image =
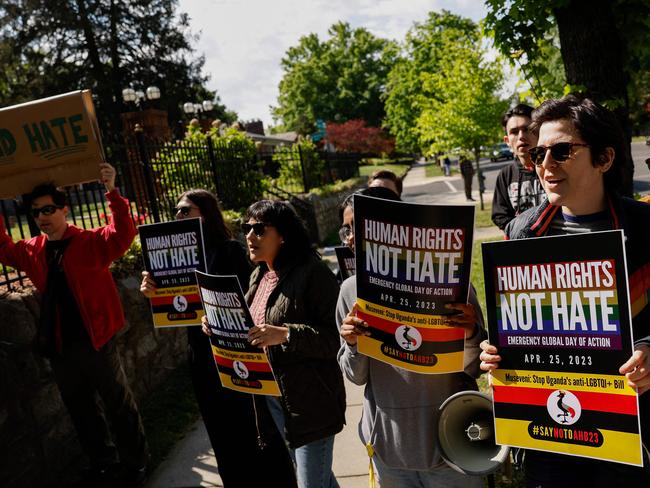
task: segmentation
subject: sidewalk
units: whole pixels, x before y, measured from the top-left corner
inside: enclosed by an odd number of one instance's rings
[[[411,168],[403,182],[403,192],[402,196],[403,200],[411,202],[436,204],[455,205],[466,205],[472,202],[467,202],[464,191],[463,180],[461,176],[457,174],[449,177],[443,176],[431,177],[427,177],[425,173],[425,165],[418,163]],[[474,229],[474,239],[477,240],[494,239],[494,240],[503,238],[503,232],[495,226],[488,227],[479,227]],[[436,194],[430,191],[429,185],[438,182],[445,182],[449,191],[443,194]],[[488,190],[483,193],[483,200],[486,204],[491,202],[493,197],[493,191]],[[480,201],[480,196],[477,189],[473,188],[472,197],[476,200],[475,204],[479,209]],[[474,183],[474,187],[478,186]]]
[[[149,488],[173,488],[218,487],[223,486],[209,440],[202,421],[198,421],[187,435],[175,448],[151,476],[145,487]],[[357,425],[361,415],[363,388],[346,381],[347,405],[346,415],[347,423],[343,431],[336,436],[335,440],[333,469],[341,488],[368,488],[368,459],[365,449],[358,436]],[[273,474],[269,473],[269,486],[273,486]]]
[[[149,488],[223,487],[215,460],[203,423],[199,420],[151,476],[145,487]],[[363,393],[363,388],[355,385],[346,380],[347,406],[346,416],[347,424],[342,432],[335,438],[333,469],[341,488],[366,488],[368,484],[368,457],[358,435],[357,426],[361,417]],[[416,164],[408,173],[404,181],[404,200],[425,203],[466,204],[461,176],[426,178],[424,165]],[[438,181],[447,181],[452,187],[461,190],[440,195],[429,194],[425,186]],[[475,239],[500,238],[503,234],[495,227],[476,229]],[[337,266],[333,248],[325,248],[320,251],[333,268]],[[488,192],[483,195],[485,203],[491,201],[492,193]],[[269,473],[269,486],[273,486],[273,476]],[[474,192],[474,196],[478,201],[478,192]]]

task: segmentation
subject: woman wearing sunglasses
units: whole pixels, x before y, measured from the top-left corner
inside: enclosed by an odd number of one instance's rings
[[[188,363],[197,401],[218,465],[219,473],[226,488],[244,488],[252,486],[261,486],[268,481],[263,471],[272,470],[282,486],[297,486],[291,460],[284,449],[284,442],[277,429],[266,434],[266,448],[260,449],[253,401],[250,395],[223,388],[220,383],[209,341],[198,327],[188,327]],[[243,288],[247,288],[251,267],[244,248],[240,242],[232,239],[231,233],[225,223],[216,198],[212,193],[202,189],[194,189],[181,194],[174,212],[177,219],[202,218],[207,273],[221,275],[237,275]],[[143,294],[150,297],[155,292],[156,284],[145,270],[140,289]],[[257,469],[250,469],[252,464]]]
[[[544,203],[521,214],[507,225],[506,233],[510,240],[617,229],[624,230],[629,281],[630,297],[635,314],[632,320],[635,352],[619,370],[627,379],[629,385],[638,389],[642,436],[647,445],[650,438],[650,394],[645,393],[650,387],[650,304],[646,298],[650,290],[650,282],[647,277],[650,269],[650,205],[619,196],[624,160],[624,139],[622,131],[613,113],[590,100],[569,96],[559,100],[548,100],[533,112],[532,130],[539,132],[538,146],[528,150],[548,198]],[[650,486],[650,473],[641,468],[583,458],[528,450],[523,461],[527,486],[536,487],[603,486]],[[485,340],[481,345],[481,369],[488,371],[496,369],[501,359],[496,348]]]
[[[335,277],[312,248],[306,229],[292,208],[283,202],[264,200],[251,205],[247,210],[242,228],[247,240],[250,259],[258,265],[251,277],[247,299],[255,325],[249,332],[249,340],[252,345],[265,349],[281,391],[281,397],[256,397],[256,406],[268,405],[276,425],[284,434],[296,465],[299,487],[304,488],[331,488],[339,486],[332,471],[334,436],[344,428],[345,394],[342,376],[336,358],[339,345],[338,332],[334,317],[338,288]],[[204,333],[210,334],[204,320]],[[274,482],[273,486],[283,486]]]

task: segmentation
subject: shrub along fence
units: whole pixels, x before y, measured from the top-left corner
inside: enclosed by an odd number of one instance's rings
[[[170,220],[174,218],[173,209],[180,194],[189,188],[203,188],[216,192],[224,208],[239,210],[262,198],[277,198],[290,201],[309,226],[313,210],[312,204],[296,195],[338,180],[359,176],[359,154],[331,153],[319,151],[309,142],[303,141],[293,146],[260,152],[254,142],[240,133],[228,133],[225,138],[195,134],[179,142],[147,139],[142,132],[136,132],[121,145],[109,148],[107,159],[117,168],[120,191],[131,201],[131,214],[136,225]],[[64,188],[68,197],[71,222],[82,228],[92,228],[106,224],[111,216],[104,198],[103,185],[93,182]],[[4,218],[10,236],[15,240],[37,235],[40,231],[29,213],[23,208],[21,195],[13,199],[0,201],[0,212]],[[25,275],[10,268],[0,265],[0,292],[25,285]]]

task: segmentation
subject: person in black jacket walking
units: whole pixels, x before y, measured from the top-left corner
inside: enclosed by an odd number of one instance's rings
[[[473,165],[470,159],[465,156],[461,155],[459,159],[459,165],[460,171],[464,181],[464,188],[467,201],[473,201],[476,200],[472,198],[472,180],[475,173]]]
[[[515,157],[512,163],[502,168],[496,180],[492,206],[492,220],[502,231],[514,217],[527,209],[540,204],[544,197],[544,191],[535,171],[528,152],[529,148],[535,146],[538,137],[528,129],[531,122],[532,107],[524,104],[519,104],[507,111],[502,120],[502,124],[505,131],[504,141],[509,145]]]
[[[252,396],[222,387],[219,378],[209,339],[202,333],[200,327],[188,327],[188,363],[197,401],[217,462],[219,473],[226,488],[245,488],[264,485],[268,482],[267,473],[272,471],[278,486],[296,487],[296,482],[292,462],[284,446],[284,441],[277,429],[267,429],[262,443]],[[252,267],[247,257],[245,247],[238,241],[233,239],[230,231],[226,226],[216,198],[212,193],[201,189],[194,189],[181,194],[175,209],[176,219],[201,217],[202,221],[208,273],[219,275],[237,275],[243,289],[247,289]],[[144,272],[140,290],[147,296],[151,296],[157,287],[148,272]],[[260,417],[270,419],[270,414],[264,404],[257,413]]]

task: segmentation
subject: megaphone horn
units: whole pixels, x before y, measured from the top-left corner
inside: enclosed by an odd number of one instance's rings
[[[492,402],[489,396],[475,391],[463,391],[450,396],[441,406],[439,410],[438,427],[438,437],[442,456],[449,466],[462,473],[470,475],[484,475],[493,472],[507,459],[510,450],[508,446],[499,446],[495,444],[493,424]]]

